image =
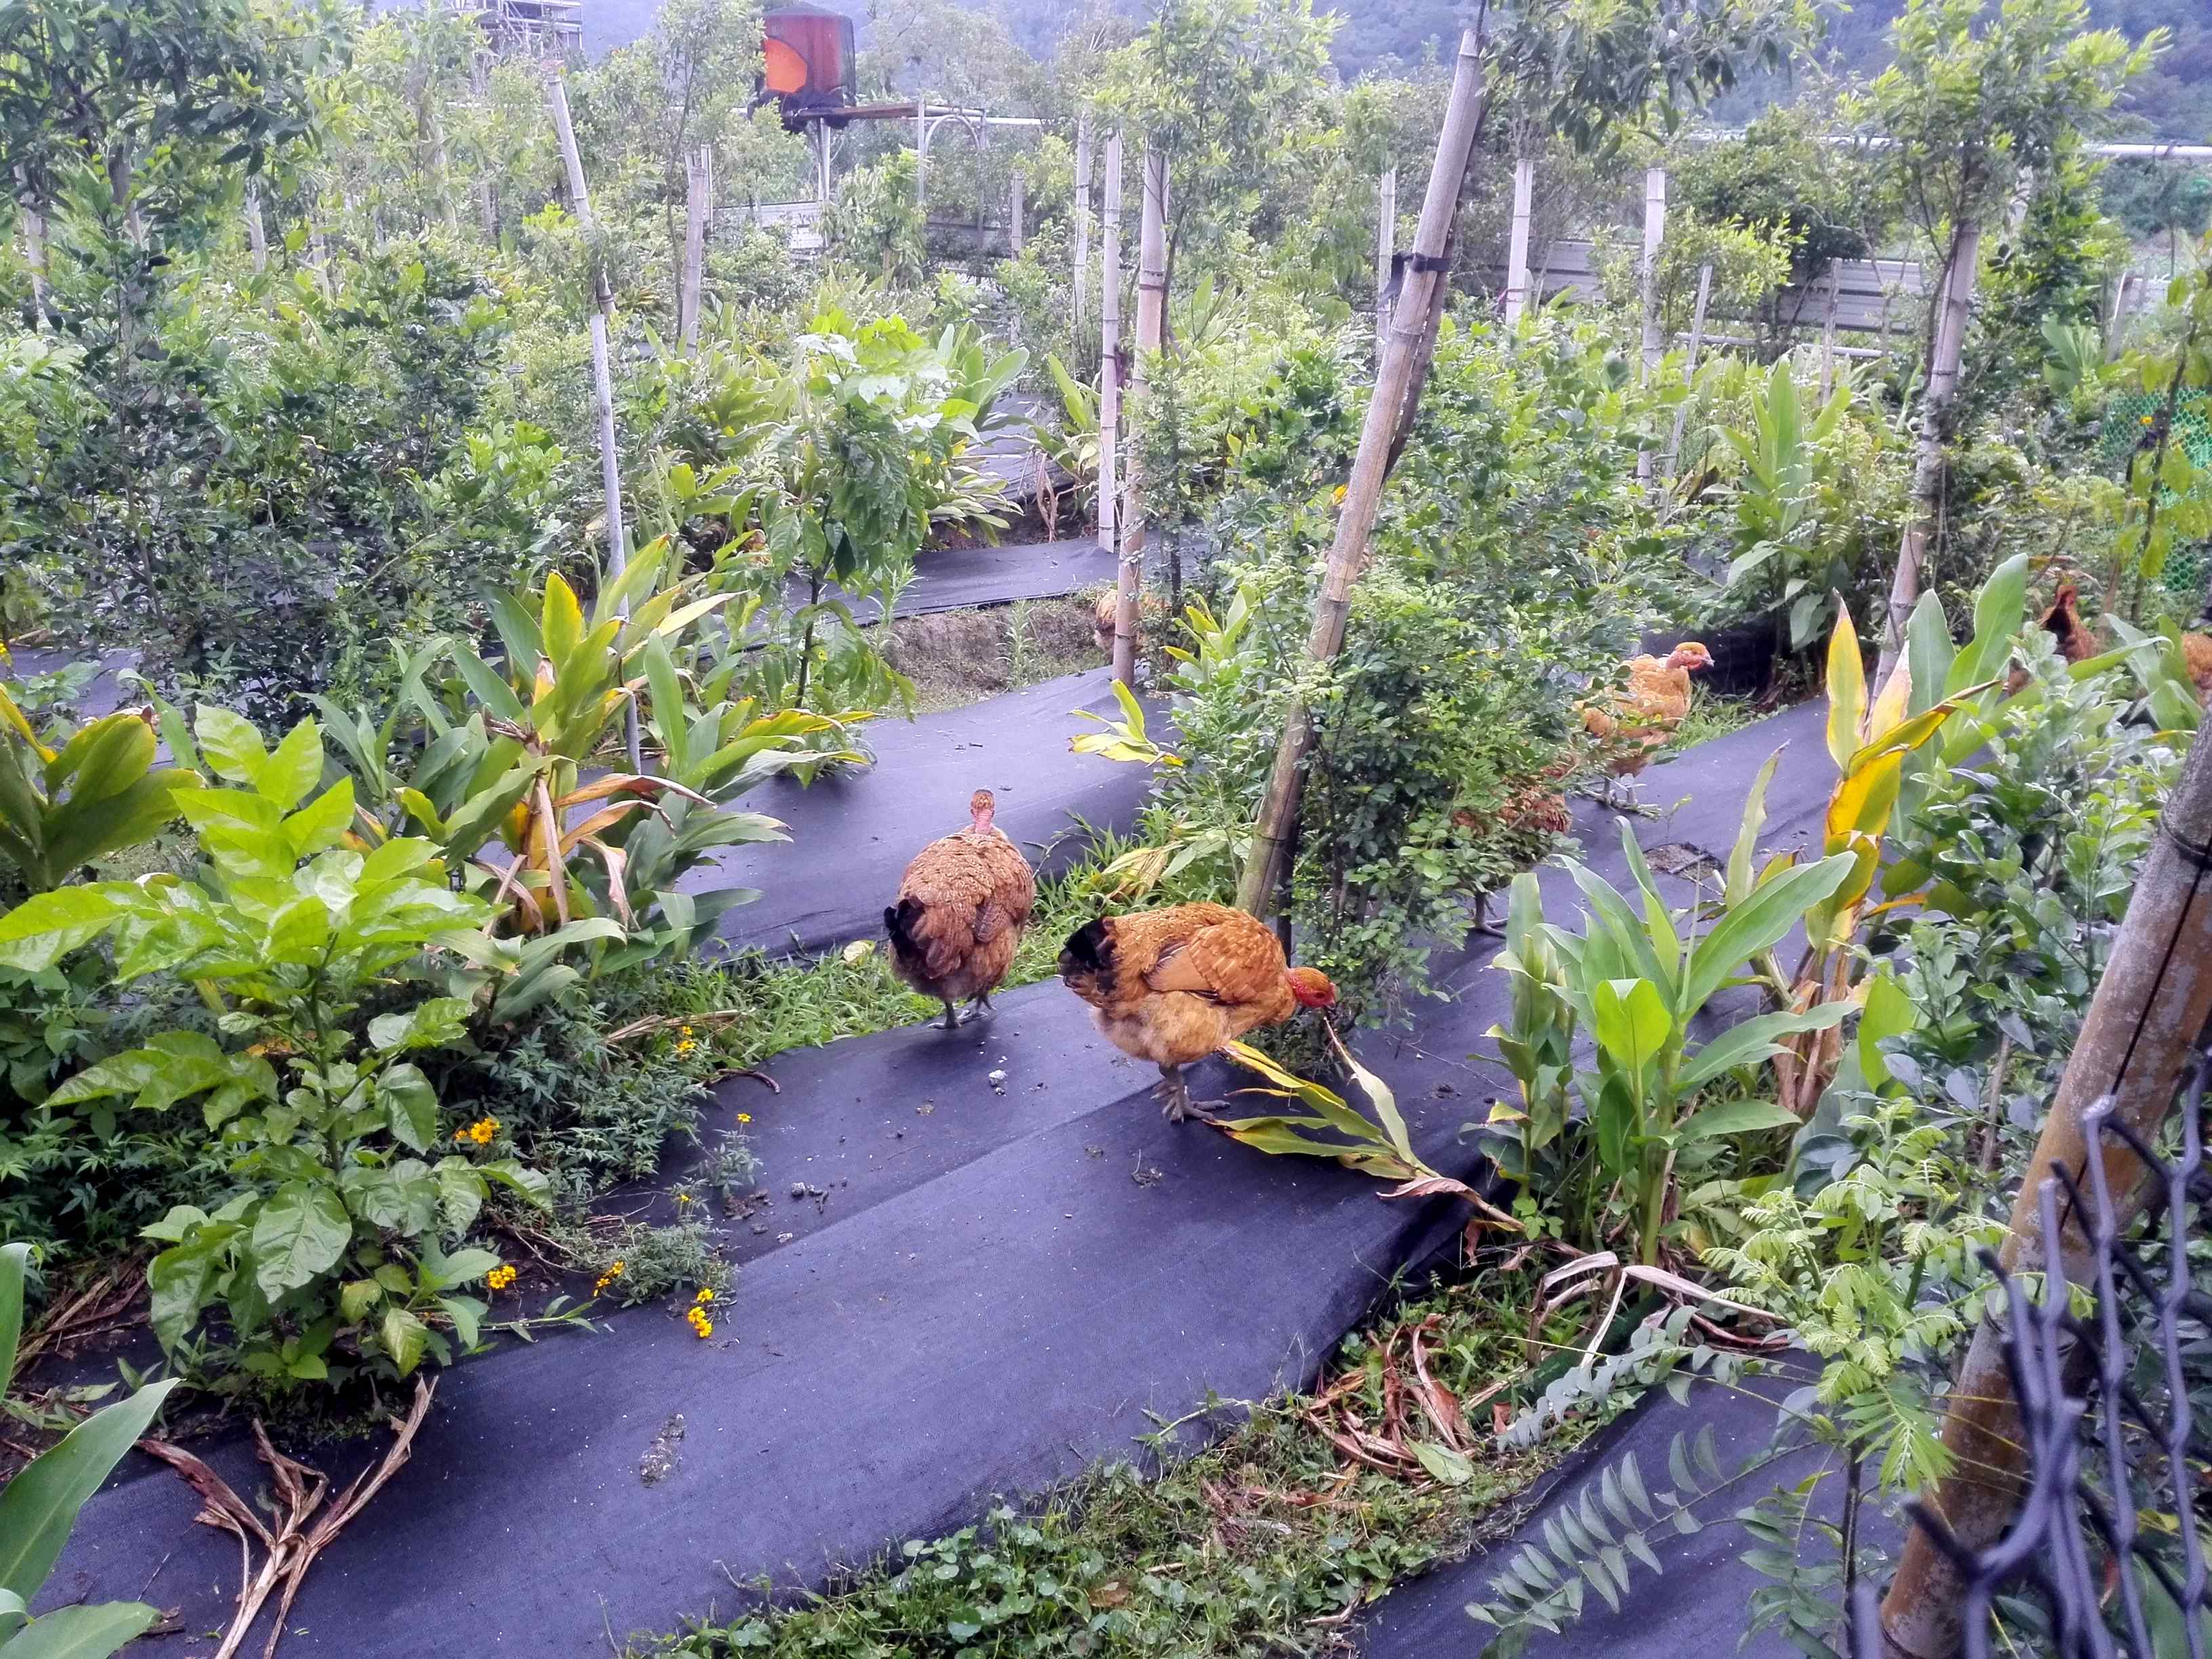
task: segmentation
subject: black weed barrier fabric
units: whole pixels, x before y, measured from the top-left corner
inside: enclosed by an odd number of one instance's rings
[[[835,1566],[973,1521],[995,1496],[1036,1493],[1100,1460],[1144,1456],[1138,1437],[1205,1403],[1304,1385],[1403,1268],[1449,1247],[1465,1217],[1451,1200],[1387,1204],[1372,1180],[1330,1164],[1258,1156],[1196,1123],[1170,1128],[1151,1093],[1157,1074],[1106,1046],[1076,1000],[1051,981],[1006,996],[994,1020],[951,1034],[915,1027],[777,1058],[778,1095],[743,1079],[722,1085],[705,1133],[748,1114],[775,1203],[736,1231],[744,1267],[702,1342],[669,1306],[618,1314],[600,1336],[558,1336],[478,1356],[447,1379],[408,1466],[324,1557],[292,1613],[283,1650],[294,1657],[606,1654],[609,1638],[739,1607],[753,1579],[815,1585]],[[238,1580],[235,1544],[191,1522],[196,1504],[175,1474],[135,1459],[88,1509],[53,1584],[63,1599],[139,1597],[177,1611],[183,1632],[219,1629]],[[1423,1156],[1450,1172],[1475,1172],[1457,1132],[1511,1081],[1474,1052],[1505,1009],[1504,975],[1486,971],[1495,943],[1480,941],[1440,976],[1457,1000],[1428,1006],[1410,1031],[1370,1035],[1362,1056],[1392,1087]],[[1646,799],[1696,804],[1638,830],[1647,846],[1684,842],[1724,859],[1753,775],[1779,741],[1791,747],[1770,792],[1769,848],[1802,846],[1833,779],[1810,708],[1703,747],[1646,776]],[[953,826],[895,770],[885,744],[885,793],[865,820],[820,831],[807,881],[825,884],[824,903],[880,905],[917,839]],[[1030,781],[982,733],[975,755],[928,758],[958,790]],[[1580,831],[1589,861],[1616,882],[1626,879],[1614,818],[1590,808]],[[242,1436],[202,1449],[240,1492],[261,1480]],[[1571,881],[1550,869],[1543,886],[1562,919],[1577,910]],[[377,1447],[315,1454],[341,1478]],[[1237,1420],[1233,1407],[1183,1429],[1187,1443]],[[1201,1097],[1237,1086],[1224,1067],[1194,1078]]]

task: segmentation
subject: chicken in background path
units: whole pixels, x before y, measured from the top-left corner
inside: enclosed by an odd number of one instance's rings
[[[991,1008],[988,997],[1010,968],[1035,906],[1035,874],[1024,856],[992,822],[996,805],[990,791],[977,789],[970,799],[971,828],[936,840],[916,854],[905,871],[896,904],[884,912],[894,970],[902,981],[945,1004],[944,1030],[955,1030],[963,1021],[955,1004],[973,998],[975,1005],[967,1018]]]
[[[1171,1122],[1181,1122],[1193,1106],[1181,1068],[1256,1029],[1288,1021],[1301,1006],[1326,1009],[1335,1005],[1336,990],[1324,975],[1310,968],[1290,968],[1273,932],[1249,914],[1216,903],[1194,903],[1092,921],[1069,937],[1059,957],[1060,975],[1073,993],[1091,1006],[1099,1031],[1126,1054],[1157,1064],[1164,1078],[1164,1114]]]
[[[1690,674],[1711,665],[1710,650],[1701,642],[1687,641],[1675,647],[1664,659],[1643,654],[1627,661],[1627,684],[1606,699],[1588,702],[1580,708],[1584,728],[1597,739],[1609,780],[1601,798],[1610,807],[1650,816],[1652,811],[1620,798],[1618,783],[1636,779],[1686,717],[1691,703]]]

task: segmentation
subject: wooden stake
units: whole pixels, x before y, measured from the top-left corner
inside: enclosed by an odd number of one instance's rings
[[[1938,311],[1922,410],[1913,489],[1888,602],[1875,684],[1884,684],[1903,650],[1905,627],[1919,592],[1919,578],[1941,508],[1948,413],[1955,394],[1977,275],[1980,228],[1977,221],[1966,217],[1956,225],[1936,292]]]
[[[1692,386],[1704,338],[1713,271],[1709,261],[1700,266],[1692,329],[1687,349],[1684,375],[1685,388]],[[1674,476],[1681,441],[1689,410],[1687,397],[1678,408],[1673,424],[1663,470],[1670,479]]]
[[[1376,278],[1376,326],[1378,348],[1388,335],[1391,307],[1389,289],[1395,250],[1397,174],[1395,166],[1383,169],[1379,184]]]
[[[23,234],[25,258],[31,285],[34,331],[44,332],[47,325],[46,287],[47,264],[46,243],[44,216],[33,204],[25,167],[19,166],[15,169],[20,221]]]
[[[268,244],[261,207],[258,181],[249,179],[244,189],[243,215],[254,270],[258,273],[265,270],[268,260]]]
[[[1148,387],[1151,361],[1164,342],[1166,289],[1164,228],[1167,179],[1166,156],[1148,143],[1144,161],[1138,289],[1136,354],[1131,380],[1140,397]],[[1133,685],[1139,624],[1146,522],[1140,499],[1142,469],[1139,455],[1133,452],[1123,461],[1127,492],[1117,513],[1119,557],[1115,650],[1116,675],[1126,684]]]
[[[1483,95],[1480,49],[1472,30],[1463,33],[1450,95],[1409,262],[1367,411],[1357,456],[1344,497],[1306,651],[1312,663],[1328,663],[1341,649],[1354,582],[1364,561],[1389,467],[1394,435],[1414,386],[1415,368],[1448,268],[1446,250],[1481,117]],[[1292,696],[1237,897],[1239,906],[1263,920],[1271,912],[1281,884],[1298,809],[1305,759],[1311,739],[1309,709]]]
[[[1009,222],[1009,245],[1011,256],[1018,259],[1023,253],[1024,243],[1024,184],[1022,173],[1017,169],[1010,173]]]
[[[1073,206],[1073,241],[1072,321],[1074,331],[1079,336],[1085,317],[1089,269],[1094,159],[1091,118],[1087,112],[1079,117],[1075,155],[1074,198]]]
[[[1998,1261],[2008,1273],[2037,1275],[2060,1266],[2070,1285],[2094,1284],[2094,1235],[2106,1224],[2124,1231],[2150,1194],[2149,1171],[2122,1140],[2093,1135],[2084,1119],[2091,1106],[2109,1100],[2112,1120],[2155,1144],[2212,1007],[2212,722],[2197,731],[2014,1203]],[[2003,1304],[1995,1300],[1975,1332],[1949,1395],[1943,1438],[1955,1470],[1927,1499],[1965,1547],[1977,1553],[1992,1548],[2013,1521],[2024,1487],[2026,1442],[2003,1351]],[[1910,1659],[1948,1659],[1960,1647],[1966,1595],[1955,1564],[1920,1528],[1912,1528],[1881,1612],[1885,1651]],[[2063,1205],[2057,1238],[2045,1238],[2040,1218],[2041,1192],[2054,1170],[2065,1170],[2089,1194],[2086,1172],[2092,1158],[2100,1163],[2113,1213],[2099,1217]]]
[[[1657,301],[1657,267],[1665,230],[1668,176],[1662,167],[1648,167],[1645,180],[1644,233],[1639,272],[1642,333],[1642,374],[1646,382],[1656,372],[1663,357],[1664,345]],[[1651,477],[1653,459],[1650,451],[1638,452],[1638,477],[1646,481]]]
[[[610,330],[613,311],[613,295],[605,267],[594,252],[593,285],[597,304],[589,323],[595,403],[598,422],[610,578],[617,580],[627,567],[627,538],[623,518],[611,364]],[[548,77],[548,93],[572,204],[588,246],[593,240],[594,220],[562,77],[556,72]],[[635,701],[629,706],[626,740],[632,772],[642,772],[641,739]]]
[[[1825,405],[1833,390],[1833,367],[1835,353],[1835,318],[1838,301],[1838,272],[1837,262],[1831,260],[1827,272],[1827,289],[1823,321],[1820,395],[1821,404]]]
[[[1504,317],[1509,330],[1518,325],[1530,300],[1529,245],[1533,210],[1534,157],[1522,157],[1516,161],[1514,173],[1514,196],[1510,234],[1507,283]]]
[[[713,212],[712,148],[702,146],[686,158],[687,210],[684,266],[678,298],[679,348],[687,357],[695,352],[702,304],[703,263],[708,227]]]
[[[1110,553],[1118,548],[1119,512],[1119,477],[1118,458],[1121,374],[1120,232],[1122,207],[1122,155],[1121,134],[1110,134],[1105,149],[1101,246],[1102,264],[1101,386],[1099,405],[1099,457],[1097,485],[1098,545]],[[1117,641],[1116,673],[1128,684],[1133,670],[1121,660]]]

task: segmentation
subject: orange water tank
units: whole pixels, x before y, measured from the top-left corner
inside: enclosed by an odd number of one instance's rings
[[[855,100],[854,31],[851,18],[820,6],[800,3],[774,7],[764,13],[764,89],[778,97],[787,112],[849,107]]]

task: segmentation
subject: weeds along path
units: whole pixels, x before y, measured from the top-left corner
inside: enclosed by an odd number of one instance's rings
[[[1206,1432],[1204,1403],[1304,1384],[1402,1269],[1449,1245],[1464,1216],[1453,1202],[1382,1203],[1371,1180],[1328,1164],[1254,1156],[1195,1123],[1170,1130],[1150,1093],[1154,1078],[1097,1038],[1080,1005],[1050,981],[1007,994],[994,1023],[951,1034],[915,1027],[784,1054],[769,1064],[781,1093],[737,1079],[720,1090],[708,1132],[748,1112],[775,1200],[734,1229],[745,1266],[711,1340],[698,1341],[671,1307],[617,1315],[602,1334],[512,1345],[465,1365],[441,1393],[406,1471],[333,1547],[293,1612],[287,1654],[404,1659],[428,1651],[582,1656],[617,1637],[744,1602],[745,1580],[818,1584],[835,1566],[973,1521],[994,1495],[1037,1493],[1100,1460],[1144,1455],[1139,1437],[1179,1419],[1186,1442]],[[196,1504],[175,1476],[139,1462],[88,1508],[56,1581],[93,1598],[142,1595],[179,1613],[185,1631],[218,1626],[235,1571],[235,1545],[190,1521]],[[1785,738],[1792,747],[1770,792],[1770,847],[1790,846],[1817,821],[1829,776],[1814,707],[1717,740],[1648,775],[1645,799],[1694,804],[1638,830],[1646,847],[1685,842],[1723,855],[1759,764]],[[1364,1054],[1393,1086],[1422,1155],[1449,1171],[1470,1172],[1456,1132],[1507,1079],[1471,1056],[1504,1004],[1482,942],[1444,975],[1458,1000],[1431,1006],[1411,1034],[1370,1037]],[[934,806],[892,782],[875,827],[890,848],[818,834],[842,903],[881,905],[879,873],[936,827]],[[1626,878],[1613,817],[1587,807],[1581,835],[1594,866]],[[234,1484],[257,1478],[242,1437],[208,1453]],[[1065,698],[1032,695],[1063,746]],[[1194,1080],[1202,1097],[1235,1085],[1218,1070]],[[1546,876],[1547,898],[1571,914],[1565,877]]]
[[[790,842],[732,848],[685,880],[693,891],[733,886],[757,888],[763,896],[723,916],[720,937],[731,947],[816,954],[853,939],[880,936],[884,906],[896,895],[905,865],[927,841],[964,826],[970,793],[987,787],[998,796],[1000,826],[1049,873],[1082,852],[1079,823],[1124,830],[1133,824],[1151,781],[1144,769],[1069,751],[1073,710],[1114,713],[1110,671],[1101,668],[909,721],[888,718],[870,723],[862,732],[878,757],[872,766],[803,786],[790,779],[775,779],[745,797],[743,806],[781,819],[790,828]]]

